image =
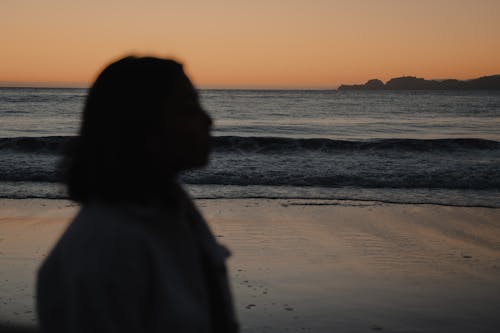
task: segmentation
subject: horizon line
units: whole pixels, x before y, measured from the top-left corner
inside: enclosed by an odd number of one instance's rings
[[[337,90],[342,85],[354,83],[339,83],[341,84],[328,86],[286,86],[278,85],[274,86],[270,85],[264,85],[260,86],[256,85],[234,85],[230,86],[214,85],[207,84],[207,85],[200,84],[195,86],[202,90]],[[42,88],[65,89],[63,88],[72,89],[88,89],[92,85],[91,83],[77,82],[61,82],[39,81],[0,81],[0,88]],[[428,80],[444,81],[442,80],[455,79],[460,81],[464,81],[491,76],[500,75],[500,74],[491,74],[475,76],[471,78],[464,79],[448,78],[437,78],[423,79]],[[405,74],[403,75],[397,76],[390,78],[412,77],[423,78],[417,75],[411,75]],[[368,82],[369,80],[378,79],[378,78],[365,79],[364,83]]]
[[[335,86],[309,86],[268,86],[243,86],[245,85],[238,86],[199,85],[194,85],[201,90],[336,90],[341,85]],[[43,89],[89,89],[92,84],[74,83],[63,83],[41,82],[0,82],[0,88],[10,88]]]

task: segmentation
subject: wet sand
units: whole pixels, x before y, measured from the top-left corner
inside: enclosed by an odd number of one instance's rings
[[[197,201],[218,240],[232,250],[233,255],[228,261],[236,304],[243,332],[498,332],[500,326],[500,209],[450,207],[427,205],[397,205],[368,202],[239,199],[235,200],[201,200]],[[36,323],[33,303],[34,275],[37,267],[78,207],[62,200],[4,200],[0,201],[0,322]]]

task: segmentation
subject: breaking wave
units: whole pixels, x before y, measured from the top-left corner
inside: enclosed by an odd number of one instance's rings
[[[235,151],[265,153],[283,153],[301,151],[320,151],[324,152],[335,151],[385,151],[389,150],[402,151],[444,151],[500,149],[500,142],[491,140],[471,138],[433,139],[376,139],[360,141],[335,140],[320,138],[307,138],[262,137],[218,136],[213,138],[213,145],[216,151]],[[37,153],[59,153],[63,151],[64,147],[74,141],[76,137],[66,136],[49,136],[47,137],[22,137],[0,138],[0,151],[8,150],[13,151]]]

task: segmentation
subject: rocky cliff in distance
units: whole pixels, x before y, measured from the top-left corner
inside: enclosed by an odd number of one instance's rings
[[[440,81],[436,80],[426,80],[426,79],[409,76],[394,78],[391,79],[384,84],[381,80],[375,79],[369,81],[362,85],[342,85],[337,89],[340,91],[348,91],[352,90],[356,91],[361,90],[439,90],[500,90],[500,75],[494,75],[490,76],[486,76],[475,79],[462,81],[453,79],[444,80]]]

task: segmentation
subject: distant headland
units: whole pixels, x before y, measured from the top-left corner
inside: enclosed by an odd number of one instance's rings
[[[340,91],[356,91],[361,90],[365,91],[380,90],[500,90],[500,75],[491,75],[469,80],[458,80],[454,79],[438,80],[428,80],[421,78],[410,76],[399,77],[391,79],[384,84],[380,79],[373,79],[368,81],[364,84],[358,85],[342,85],[337,89]]]

